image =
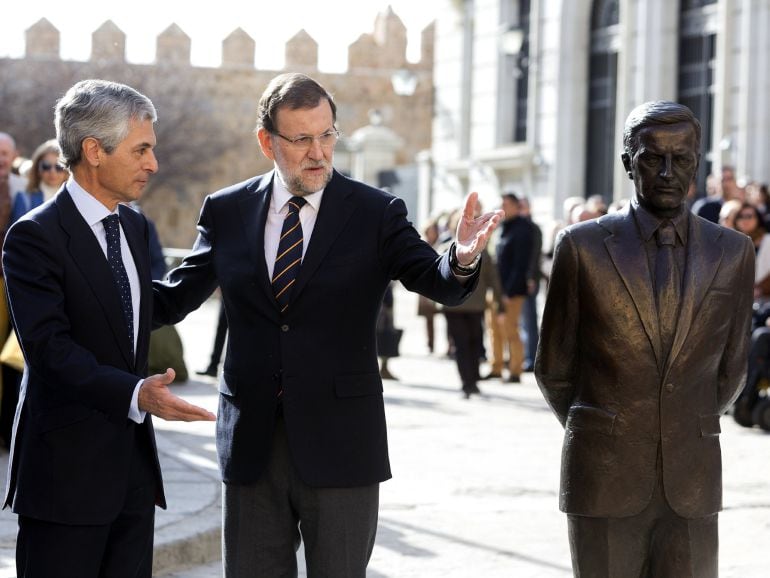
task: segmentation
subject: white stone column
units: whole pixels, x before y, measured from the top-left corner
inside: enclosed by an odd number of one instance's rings
[[[544,67],[540,91],[543,100],[541,136],[543,140],[542,154],[549,165],[555,168],[549,175],[548,189],[553,196],[553,214],[561,216],[563,203],[567,197],[583,193],[585,180],[588,82],[589,66],[591,0],[562,0],[560,15],[544,13],[544,17],[549,18],[548,29],[543,35],[551,38],[549,47],[544,46],[540,54],[547,61],[539,63]]]
[[[768,182],[770,175],[770,162],[766,151],[767,139],[770,134],[770,113],[768,105],[768,94],[770,94],[770,38],[767,33],[770,28],[770,4],[765,0],[743,0],[739,26],[740,36],[743,39],[739,65],[739,75],[742,85],[738,99],[738,125],[735,138],[736,142],[735,161],[740,175],[754,180]]]

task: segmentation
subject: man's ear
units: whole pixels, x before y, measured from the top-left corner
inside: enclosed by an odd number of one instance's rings
[[[271,160],[275,160],[275,155],[273,149],[273,140],[269,132],[263,127],[260,127],[257,132],[257,136],[260,148],[264,156]]]
[[[631,156],[625,152],[621,154],[621,159],[626,170],[628,176],[630,180],[633,180],[633,170],[631,162]]]
[[[101,146],[97,138],[91,137],[87,137],[82,141],[81,147],[82,157],[88,165],[96,167],[99,166],[101,158]]]

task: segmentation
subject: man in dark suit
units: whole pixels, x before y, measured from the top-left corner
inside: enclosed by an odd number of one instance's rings
[[[199,235],[191,253],[163,284],[156,283],[155,321],[173,323],[201,304],[218,284],[225,305],[230,335],[220,386],[217,446],[224,487],[224,564],[226,577],[297,576],[296,550],[303,539],[309,576],[364,577],[377,528],[379,483],[390,478],[382,383],[378,367],[375,327],[383,296],[392,278],[434,300],[455,305],[471,292],[477,281],[478,257],[501,215],[493,212],[474,219],[475,192],[469,196],[455,246],[446,255],[438,256],[408,221],[403,200],[341,175],[331,167],[337,137],[335,104],[330,94],[314,80],[302,74],[283,74],[271,80],[258,106],[258,138],[262,152],[274,162],[275,170],[215,193],[205,199],[198,224]]]
[[[622,161],[635,187],[635,197],[626,209],[564,229],[558,240],[542,324],[535,374],[544,396],[565,428],[560,507],[567,513],[574,572],[579,576],[709,578],[717,576],[717,513],[721,507],[720,417],[740,391],[747,370],[747,349],[752,307],[754,250],[749,238],[690,214],[684,200],[699,163],[700,124],[686,106],[660,100],[641,105],[631,112],[625,125]]]
[[[505,219],[501,227],[501,232],[496,251],[496,260],[501,284],[504,313],[502,320],[504,341],[507,343],[509,359],[509,374],[507,381],[511,383],[519,383],[525,360],[524,345],[521,339],[520,326],[522,310],[530,291],[529,281],[534,233],[531,221],[520,213],[520,199],[514,192],[508,192],[502,195],[502,208],[505,214]]]
[[[148,98],[125,85],[91,79],[74,85],[56,105],[56,128],[63,161],[73,175],[55,197],[14,224],[5,239],[3,261],[12,316],[26,362],[15,419],[5,506],[10,504],[18,515],[17,566],[19,578],[151,577],[155,505],[166,506],[150,413],[169,419],[215,419],[214,415],[173,396],[166,387],[173,377],[173,370],[143,379],[146,371],[152,307],[147,220],[137,212],[120,204],[137,200],[157,166],[153,150],[155,110]]]

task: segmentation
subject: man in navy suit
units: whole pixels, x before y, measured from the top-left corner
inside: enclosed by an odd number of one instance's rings
[[[750,238],[689,213],[685,200],[699,163],[701,126],[688,108],[675,102],[657,101],[639,105],[626,118],[622,161],[636,193],[626,209],[565,228],[558,238],[543,317],[535,374],[543,394],[565,429],[559,507],[568,514],[570,544],[575,576],[716,578],[718,571],[717,513],[722,504],[720,418],[739,393],[746,375],[753,293],[754,251]]]
[[[397,278],[409,289],[446,304],[457,304],[471,292],[477,281],[479,255],[500,218],[499,211],[473,218],[476,193],[469,195],[455,244],[447,254],[438,256],[407,220],[407,209],[400,198],[340,175],[331,165],[337,137],[336,106],[330,94],[314,80],[302,74],[283,74],[271,80],[258,106],[258,139],[263,154],[274,162],[275,170],[212,194],[204,201],[198,225],[199,235],[191,253],[163,284],[156,283],[154,321],[172,324],[197,307],[220,285],[230,333],[220,388],[217,445],[224,486],[224,564],[226,577],[297,576],[296,549],[303,540],[309,576],[363,577],[373,547],[377,525],[379,483],[390,478],[382,383],[379,373],[375,330],[380,304],[390,281]]]
[[[152,302],[147,219],[121,204],[137,200],[158,166],[154,155],[156,110],[148,98],[125,85],[97,80],[77,82],[56,105],[56,128],[63,161],[73,175],[55,197],[22,218],[9,230],[2,253],[11,312],[26,362],[15,419],[5,503],[18,515],[17,566],[19,578],[151,577],[155,505],[166,506],[150,413],[169,420],[214,420],[215,416],[172,395],[166,386],[173,380],[173,370],[146,378]]]

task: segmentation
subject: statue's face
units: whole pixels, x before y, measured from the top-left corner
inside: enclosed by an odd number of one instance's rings
[[[640,205],[652,213],[661,217],[673,217],[682,210],[689,187],[695,176],[699,160],[699,155],[696,145],[696,135],[694,127],[690,123],[683,122],[677,124],[653,126],[642,129],[638,136],[638,145],[632,156],[624,152],[622,159],[629,176],[634,181],[637,199]]]

